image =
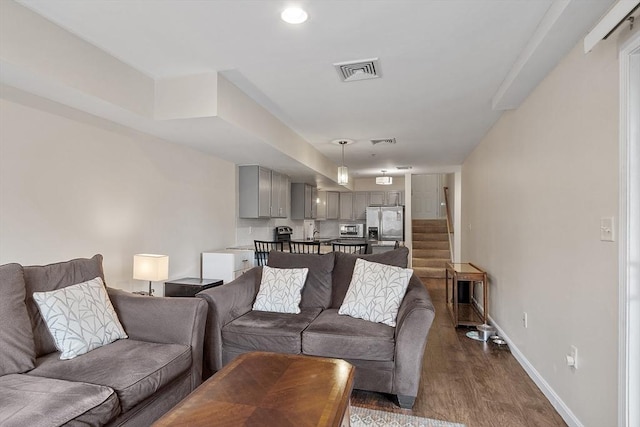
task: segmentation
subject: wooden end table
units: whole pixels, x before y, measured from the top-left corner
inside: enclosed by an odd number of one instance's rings
[[[445,274],[446,285],[446,303],[455,327],[462,326],[477,326],[487,322],[489,310],[487,273],[471,263],[448,263]],[[469,289],[470,297],[468,304],[460,303],[458,297],[458,281],[470,281]],[[482,282],[483,300],[483,311],[481,312],[473,302],[475,284]],[[451,295],[448,291],[451,287]]]
[[[164,296],[169,297],[193,297],[200,291],[213,287],[222,285],[223,281],[219,279],[204,279],[187,277],[185,278],[177,279],[165,282]]]
[[[329,426],[336,427],[349,425],[349,402],[353,384],[355,368],[345,360],[308,356],[258,352],[242,354],[206,381],[161,418],[152,425],[156,427],[177,426],[245,426],[280,427]]]

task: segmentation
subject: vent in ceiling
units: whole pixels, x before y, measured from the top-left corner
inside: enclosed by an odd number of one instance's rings
[[[381,77],[379,63],[377,58],[362,60],[338,63],[332,64],[335,66],[339,76],[342,81],[347,82],[378,78]]]
[[[412,166],[396,166],[397,170],[408,170],[412,169]]]
[[[383,139],[372,139],[371,141],[372,145],[383,144],[396,144],[396,139],[394,138],[387,138]]]

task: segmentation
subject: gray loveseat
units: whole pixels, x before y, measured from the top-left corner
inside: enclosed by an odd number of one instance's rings
[[[148,426],[172,407],[201,383],[203,340],[207,306],[203,301],[196,299],[149,298],[107,288],[110,299],[129,338],[116,341],[69,360],[59,360],[59,353],[32,297],[33,292],[55,290],[99,277],[104,280],[101,254],[89,259],[79,259],[43,266],[24,266],[9,263],[0,267],[0,426],[101,426]]]
[[[197,296],[206,300],[209,305],[204,352],[205,375],[209,375],[220,369],[240,354],[251,351],[268,351],[346,359],[356,367],[355,388],[397,395],[400,406],[406,408],[412,407],[418,391],[426,340],[435,312],[427,290],[417,276],[412,276],[398,313],[396,327],[337,314],[347,291],[357,258],[363,258],[369,261],[402,267],[407,267],[408,248],[400,248],[386,253],[363,255],[357,255],[335,252],[323,255],[309,254],[292,254],[274,251],[270,252],[267,265],[278,268],[294,268],[309,267],[309,272],[302,293],[300,314],[286,314],[251,310],[260,285],[262,267],[256,267],[230,283],[200,292]]]

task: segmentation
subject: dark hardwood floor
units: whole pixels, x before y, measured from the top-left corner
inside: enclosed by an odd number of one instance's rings
[[[351,399],[352,405],[408,414],[464,424],[470,427],[501,427],[538,426],[543,427],[566,426],[565,422],[511,354],[507,347],[475,341],[466,337],[465,333],[472,329],[460,328],[456,330],[453,326],[445,305],[444,279],[425,280],[436,310],[436,316],[429,334],[423,365],[422,378],[418,397],[412,410],[401,410],[390,395],[354,390]]]

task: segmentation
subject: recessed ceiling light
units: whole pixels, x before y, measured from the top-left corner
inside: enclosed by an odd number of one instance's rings
[[[303,9],[295,7],[291,7],[284,10],[281,14],[281,19],[286,22],[292,24],[298,24],[302,23],[306,21],[308,17],[308,15]]]

